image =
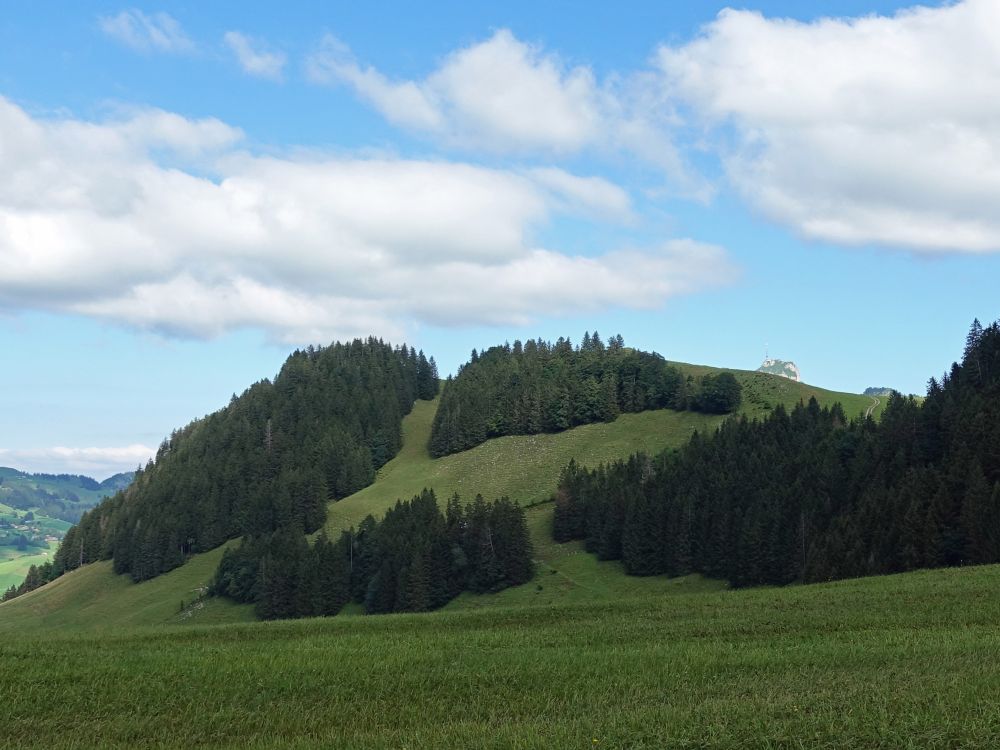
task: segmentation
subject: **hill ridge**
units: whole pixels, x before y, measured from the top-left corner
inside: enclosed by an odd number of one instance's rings
[[[468,451],[432,460],[425,445],[438,400],[417,402],[403,422],[401,451],[380,470],[374,483],[354,494],[328,505],[327,532],[358,524],[368,513],[379,515],[398,499],[408,499],[428,485],[435,488],[442,503],[451,491],[460,490],[467,501],[478,491],[487,496],[505,494],[525,504],[544,502],[555,488],[559,472],[572,456],[583,455],[586,464],[622,458],[639,449],[652,453],[687,439],[694,430],[711,430],[726,417],[662,410],[623,415],[614,422],[586,425],[560,433],[496,438]],[[94,600],[77,627],[102,627],[121,618],[116,611],[116,596],[126,609],[137,608],[140,614],[124,614],[124,621],[140,624],[178,623],[180,600],[190,603],[195,586],[206,584],[222,552],[222,547],[194,556],[174,571],[139,585],[113,574],[107,563],[87,575],[75,574],[56,596],[50,594],[53,583],[0,606],[0,621],[28,623],[38,616],[50,628],[73,627],[73,619],[53,612],[74,588],[80,588],[76,602]],[[626,579],[617,563],[592,562],[575,543],[554,546],[550,539],[551,505],[529,509],[529,524],[539,557],[539,577],[544,583],[540,593],[530,583],[491,597],[464,595],[448,607],[502,606],[510,603],[576,601],[585,595],[585,587],[610,597],[623,590],[651,592],[714,588],[718,585],[692,579]],[[860,416],[871,401],[864,396],[828,391],[765,374],[729,369],[741,380],[746,396],[740,412],[752,417],[765,414],[778,403],[793,404],[815,395],[824,404],[841,401],[849,415]],[[212,599],[196,616],[185,619],[184,624],[247,619],[249,609]],[[548,458],[531,472],[504,470],[503,465],[510,457],[529,455]],[[695,376],[722,369],[675,362],[680,369]],[[455,482],[478,472],[490,480]]]

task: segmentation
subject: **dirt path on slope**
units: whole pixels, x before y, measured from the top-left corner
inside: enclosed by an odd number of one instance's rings
[[[880,399],[875,397],[871,397],[873,401],[873,405],[869,406],[864,415],[866,419],[872,415],[874,411],[880,404]]]

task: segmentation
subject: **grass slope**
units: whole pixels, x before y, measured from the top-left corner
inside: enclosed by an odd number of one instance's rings
[[[427,450],[433,418],[439,402],[435,402],[419,402],[403,424],[404,444],[399,454],[382,468],[374,484],[328,507],[328,532],[334,533],[357,523],[369,514],[380,515],[398,499],[409,499],[424,488],[433,488],[442,502],[457,491],[469,503],[479,493],[490,499],[505,495],[525,505],[547,500],[555,490],[560,470],[572,459],[590,466],[642,450],[652,452],[683,443],[695,430],[713,429],[722,419],[692,412],[655,411],[623,415],[614,422],[586,425],[561,433],[496,438],[469,450],[432,460]]]
[[[1000,566],[915,573],[811,586],[643,598],[565,606],[315,620],[77,637],[0,638],[0,724],[9,746],[46,748],[93,745],[105,747],[638,748],[697,747],[994,747],[1000,732],[1000,629]]]
[[[119,631],[129,627],[167,624],[233,622],[253,620],[251,607],[233,604],[227,600],[211,599],[182,616],[180,612],[181,601],[191,604],[197,597],[197,589],[209,581],[225,548],[221,547],[210,552],[192,557],[184,566],[154,579],[134,585],[127,576],[114,575],[109,561],[91,564],[69,573],[41,588],[0,605],[0,633],[8,634],[32,632],[36,630],[55,631]]]
[[[469,502],[478,492],[490,499],[506,495],[526,505],[547,501],[555,488],[560,469],[572,458],[588,466],[643,450],[651,453],[682,444],[694,430],[713,430],[724,417],[666,410],[623,415],[613,423],[588,425],[557,434],[498,438],[464,452],[433,460],[426,450],[436,406],[436,402],[418,401],[403,423],[404,444],[399,454],[382,468],[374,484],[329,506],[327,529],[331,535],[360,522],[368,513],[379,516],[399,499],[407,499],[431,486],[442,500],[457,491]],[[74,629],[176,623],[180,600],[190,601],[193,589],[209,581],[222,551],[197,556],[170,574],[137,585],[113,574],[108,564],[93,565],[0,607],[0,633],[7,621],[55,629]],[[453,609],[581,602],[626,596],[716,590],[720,584],[693,576],[674,580],[626,577],[618,563],[597,561],[577,543],[558,545],[551,543],[551,506],[547,504],[529,509],[529,520],[539,568],[535,582],[491,596],[463,596],[449,606]],[[849,415],[861,414],[872,402],[867,397],[831,392],[762,373],[733,371],[745,388],[744,414],[760,417],[780,402],[790,406],[813,395],[825,406],[840,400]],[[212,600],[182,623],[241,621],[251,618],[250,609]],[[682,365],[692,376],[717,371],[711,368]]]
[[[671,362],[683,372],[695,378],[724,371],[732,373],[743,387],[743,401],[741,412],[752,418],[762,418],[780,403],[790,410],[800,401],[806,402],[814,396],[821,406],[831,406],[839,401],[849,419],[860,416],[873,404],[873,398],[862,395],[831,391],[804,383],[800,383],[775,375],[760,372],[719,368],[683,363]],[[878,418],[887,399],[882,398],[873,415]]]

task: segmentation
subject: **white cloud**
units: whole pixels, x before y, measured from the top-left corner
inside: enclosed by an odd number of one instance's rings
[[[721,249],[681,241],[645,251],[613,252],[593,259],[536,246],[535,235],[557,215],[587,213],[600,206],[609,221],[628,221],[633,216],[628,194],[604,179],[572,175],[554,168],[514,172],[451,162],[355,158],[314,154],[295,157],[258,156],[237,150],[241,132],[216,120],[190,120],[154,109],[106,123],[36,119],[0,97],[0,131],[10,145],[0,155],[0,309],[41,309],[72,312],[180,335],[210,336],[239,327],[261,328],[277,339],[299,344],[373,333],[396,338],[415,322],[451,325],[524,322],[540,316],[616,307],[651,308],[674,296],[727,280],[732,272]]]
[[[359,65],[347,46],[329,34],[323,37],[319,50],[306,60],[307,75],[313,82],[322,84],[347,83],[392,122],[396,124],[428,131],[442,131],[445,127],[445,117],[431,95],[416,83],[410,81],[394,83],[372,67],[363,67]]]
[[[179,54],[192,52],[196,46],[185,33],[178,21],[166,13],[161,12],[150,15],[136,9],[127,9],[114,16],[105,16],[98,19],[101,30],[109,36],[137,51],[145,53],[158,52]]]
[[[143,465],[154,456],[156,449],[139,444],[117,447],[59,447],[36,449],[0,449],[0,463],[22,471],[33,472],[80,474],[94,478],[100,481],[117,473],[135,470],[138,466]]]
[[[1000,65],[1000,5],[994,0],[968,0],[939,7],[918,7],[886,17],[872,15],[853,19],[824,19],[809,23],[767,18],[755,12],[726,10],[688,45],[661,48],[658,58],[670,95],[681,98],[703,122],[735,137],[724,149],[727,174],[743,195],[772,219],[790,225],[807,237],[845,244],[874,243],[931,252],[952,251],[980,252],[1000,250]]]
[[[248,74],[273,80],[281,80],[286,62],[286,57],[283,53],[266,49],[261,43],[237,31],[227,31],[222,39],[236,57],[243,70]]]
[[[673,140],[675,121],[668,101],[646,82],[647,74],[611,78],[600,83],[588,66],[569,66],[557,56],[517,39],[509,30],[502,29],[486,40],[452,52],[425,79],[394,81],[373,67],[360,64],[346,45],[328,34],[307,62],[307,73],[316,84],[346,84],[394,124],[430,135],[451,146],[502,153],[536,153],[564,157],[587,150],[606,155],[626,153],[666,177],[673,190],[702,199],[710,195],[710,185],[689,168]]]
[[[528,173],[539,184],[548,188],[557,196],[562,198],[568,209],[576,206],[590,216],[600,216],[625,219],[631,218],[632,210],[631,201],[626,191],[616,185],[598,177],[581,177],[556,168],[532,168]]]
[[[320,50],[308,60],[308,70],[314,81],[325,83],[340,82],[349,84],[394,123],[449,135],[457,140],[500,150],[546,149],[561,152],[575,150],[596,139],[600,117],[599,92],[591,72],[586,67],[567,68],[556,58],[518,40],[507,30],[500,30],[487,40],[450,54],[437,70],[424,81],[391,82],[374,68],[358,65],[347,47],[331,36],[324,37]]]

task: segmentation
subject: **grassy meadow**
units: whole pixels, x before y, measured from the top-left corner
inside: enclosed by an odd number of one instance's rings
[[[564,605],[369,617],[354,616],[273,623],[41,636],[30,630],[0,640],[0,744],[11,747],[476,748],[868,747],[901,748],[995,747],[1000,733],[1000,597],[1000,566],[940,570],[803,587],[633,597]]]

